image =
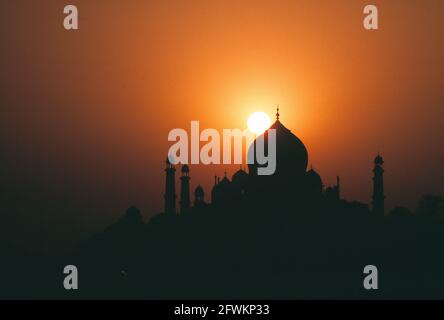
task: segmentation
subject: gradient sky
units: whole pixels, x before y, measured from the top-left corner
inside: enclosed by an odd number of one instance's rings
[[[190,120],[200,120],[202,128],[245,128],[248,115],[255,111],[264,111],[273,117],[275,104],[281,105],[281,121],[304,142],[309,152],[309,161],[321,175],[326,185],[334,182],[336,174],[342,177],[342,194],[347,199],[369,203],[371,195],[372,160],[379,150],[386,161],[385,183],[388,207],[403,205],[414,209],[420,195],[426,193],[444,194],[443,172],[444,64],[444,1],[410,0],[371,1],[379,7],[381,30],[369,32],[362,27],[363,9],[369,1],[345,0],[338,1],[228,0],[204,1],[188,0],[150,1],[68,1],[79,7],[79,31],[63,30],[63,1],[15,1],[0,2],[0,32],[2,43],[0,54],[0,207],[2,236],[22,245],[30,243],[39,250],[64,249],[118,219],[129,205],[138,205],[146,218],[162,210],[164,158],[169,146],[167,135],[172,128],[189,128]],[[191,168],[192,189],[200,182],[205,187],[208,200],[214,174],[223,175],[223,166]],[[231,176],[236,167],[227,168]]]

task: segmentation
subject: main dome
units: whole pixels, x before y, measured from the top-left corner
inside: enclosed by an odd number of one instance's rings
[[[276,129],[276,170],[274,175],[276,176],[292,178],[296,176],[303,176],[306,172],[308,161],[308,153],[306,148],[302,141],[288,129],[277,119],[272,126],[264,132],[265,146],[265,150],[267,150],[268,140],[268,133],[270,129]],[[249,164],[249,171],[250,175],[257,175],[257,168],[261,165],[255,164]],[[256,145],[256,139],[254,143]]]

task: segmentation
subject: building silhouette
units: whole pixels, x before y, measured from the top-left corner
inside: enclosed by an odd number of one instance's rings
[[[204,203],[204,191],[201,185],[196,188],[194,193],[195,197],[194,206],[191,208],[190,193],[190,168],[186,164],[181,167],[180,213],[185,214],[197,208],[205,208],[209,206],[216,208],[226,208],[244,206],[252,207],[256,206],[278,208],[292,208],[296,205],[325,201],[331,203],[341,203],[340,182],[340,176],[336,177],[336,184],[325,188],[321,176],[312,167],[307,171],[308,159],[308,153],[306,147],[300,139],[281,123],[279,109],[277,109],[276,120],[269,129],[274,129],[276,133],[276,169],[273,175],[258,175],[258,170],[261,166],[254,155],[254,162],[248,165],[248,172],[244,170],[242,166],[232,176],[230,180],[225,170],[223,178],[215,176],[211,194],[211,204]],[[375,159],[372,206],[374,214],[379,216],[384,215],[383,166],[383,158],[379,154]],[[166,174],[165,203],[164,213],[169,214],[176,214],[175,203],[176,199],[175,188],[175,167],[167,160]],[[263,134],[264,142],[267,147],[268,129]],[[256,150],[256,139],[248,151]]]

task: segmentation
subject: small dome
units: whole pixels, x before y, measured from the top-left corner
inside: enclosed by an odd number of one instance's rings
[[[309,178],[314,179],[321,180],[320,175],[313,169],[309,169],[311,170],[307,171],[307,177],[311,177]]]
[[[216,184],[214,186],[212,189],[212,193],[214,196],[214,194],[226,192],[231,187],[231,183],[226,176]]]
[[[315,170],[311,169],[306,174],[306,180],[307,186],[311,191],[320,192],[321,192],[323,188],[323,184],[322,180],[320,176]]]
[[[230,181],[226,176],[219,182],[218,186],[222,187],[222,188],[226,187],[230,185]]]
[[[185,165],[182,166],[181,172],[184,173],[189,173],[189,166],[185,164]]]
[[[231,201],[232,197],[232,186],[230,180],[225,176],[225,177],[213,187],[212,192],[211,190],[212,203],[220,205],[226,205]]]
[[[374,164],[378,165],[382,165],[384,162],[382,157],[378,154],[375,158],[374,160]]]
[[[142,221],[142,216],[140,210],[134,206],[130,206],[126,211],[126,213],[125,217],[127,220],[136,221]]]
[[[232,182],[236,183],[238,182],[242,182],[249,178],[247,172],[242,169],[239,169],[232,177]]]
[[[196,187],[195,192],[196,199],[197,198],[202,198],[204,195],[204,191],[201,185],[200,184]]]

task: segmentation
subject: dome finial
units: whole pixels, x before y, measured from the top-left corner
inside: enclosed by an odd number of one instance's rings
[[[280,117],[279,110],[279,105],[277,105],[276,110],[276,120],[279,120],[279,115]]]

